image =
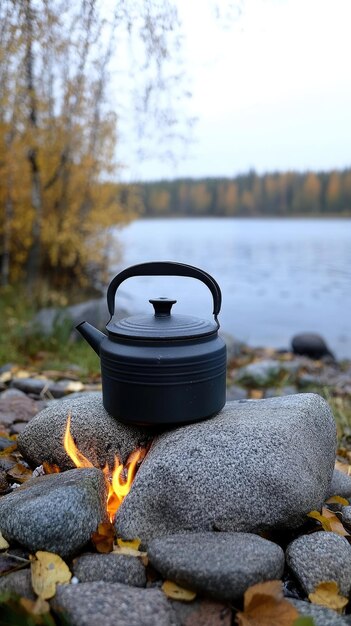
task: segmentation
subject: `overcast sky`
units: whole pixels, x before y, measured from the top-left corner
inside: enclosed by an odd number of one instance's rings
[[[303,170],[341,168],[351,165],[351,35],[351,0],[241,0],[242,13],[225,30],[214,17],[213,6],[204,0],[176,0],[185,35],[184,54],[193,99],[186,106],[187,113],[198,118],[193,134],[194,143],[189,147],[186,158],[179,158],[178,165],[154,160],[141,163],[135,159],[130,163],[130,153],[125,145],[119,156],[126,163],[129,158],[130,168],[124,175],[128,180],[170,178],[181,176],[231,176],[252,168],[259,172],[293,169]]]

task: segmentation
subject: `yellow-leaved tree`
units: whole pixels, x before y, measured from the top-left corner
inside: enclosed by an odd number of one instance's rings
[[[140,65],[148,79],[137,105],[146,111],[154,90],[167,88],[167,81],[162,80],[162,63],[169,58],[168,35],[175,29],[176,17],[172,3],[167,1],[162,6],[155,0],[142,1],[120,0],[106,4],[101,0],[1,0],[0,7],[0,274],[3,286],[23,278],[31,288],[44,279],[54,288],[64,288],[73,284],[83,286],[102,275],[105,265],[109,226],[128,221],[139,209],[137,194],[131,189],[116,184],[116,169],[117,115],[113,111],[107,95],[110,82],[110,67],[118,52],[118,38],[138,38]]]

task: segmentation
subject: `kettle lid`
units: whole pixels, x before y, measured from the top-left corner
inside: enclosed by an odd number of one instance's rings
[[[111,320],[106,327],[109,333],[117,337],[136,339],[168,340],[173,339],[179,340],[182,339],[188,340],[195,338],[203,337],[217,333],[218,325],[214,322],[187,315],[171,314],[172,305],[176,304],[176,300],[161,297],[148,300],[154,306],[154,314],[146,314],[128,317],[115,322]]]

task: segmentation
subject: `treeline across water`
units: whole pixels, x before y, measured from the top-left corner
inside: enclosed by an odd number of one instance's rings
[[[243,216],[316,216],[320,215],[351,216],[351,168],[339,171],[298,173],[294,172],[257,174],[253,171],[233,178],[216,178],[164,180],[137,184],[143,207],[145,216]]]

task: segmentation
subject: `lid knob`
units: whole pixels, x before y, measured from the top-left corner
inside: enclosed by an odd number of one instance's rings
[[[165,297],[159,297],[161,298],[154,299],[150,299],[149,302],[153,305],[155,312],[155,316],[157,317],[161,317],[170,316],[171,314],[171,309],[173,305],[177,302],[176,300],[172,300]]]

